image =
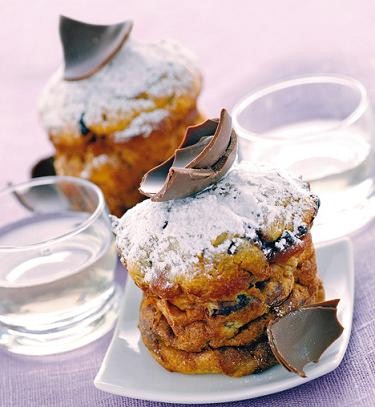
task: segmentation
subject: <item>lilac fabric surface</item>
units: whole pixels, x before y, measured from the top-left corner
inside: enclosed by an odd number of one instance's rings
[[[244,0],[235,2],[214,0],[181,2],[162,0],[147,3],[137,0],[100,2],[93,0],[89,3],[76,1],[55,2],[36,0],[32,2],[7,2],[0,0],[2,23],[0,27],[1,48],[0,70],[0,188],[8,181],[16,182],[27,178],[29,169],[35,160],[50,153],[52,149],[38,122],[36,102],[42,86],[62,58],[57,33],[57,15],[61,13],[80,19],[100,23],[113,22],[132,17],[136,22],[133,34],[138,40],[151,41],[163,38],[173,38],[183,43],[197,54],[206,81],[200,102],[201,109],[209,116],[216,115],[222,105],[230,109],[239,98],[259,85],[292,75],[322,72],[349,74],[361,80],[369,91],[371,99],[375,103],[375,27],[373,23],[375,15],[375,4],[371,1],[325,1],[303,2],[297,0],[250,2]],[[375,406],[375,319],[374,315],[375,285],[375,223],[351,237],[354,245],[356,279],[354,320],[351,340],[342,364],[334,372],[297,388],[261,398],[235,403],[236,406]],[[164,404],[129,399],[108,394],[95,389],[93,382],[112,335],[107,336],[81,349],[66,354],[40,358],[22,357],[0,352],[0,407],[87,406],[109,407],[132,406],[160,406]],[[119,278],[123,284],[124,278],[119,269]],[[124,360],[124,369],[132,368]]]

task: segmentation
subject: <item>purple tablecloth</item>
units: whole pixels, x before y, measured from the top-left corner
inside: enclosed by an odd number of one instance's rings
[[[52,151],[46,137],[39,124],[36,109],[37,96],[46,80],[58,64],[61,57],[57,31],[57,15],[61,13],[92,22],[105,23],[133,17],[136,23],[133,35],[140,40],[149,41],[162,38],[174,38],[191,48],[198,56],[205,78],[205,85],[200,104],[203,111],[215,116],[223,105],[230,109],[238,98],[255,87],[267,82],[297,74],[321,72],[337,72],[351,75],[361,80],[368,88],[372,101],[375,102],[375,5],[371,0],[355,1],[267,1],[259,2],[206,0],[142,2],[138,0],[77,2],[72,0],[64,3],[38,0],[30,2],[4,2],[0,3],[1,16],[0,33],[1,42],[0,73],[0,188],[8,181],[19,181],[27,178],[30,165],[38,158]],[[274,395],[235,404],[257,406],[375,406],[375,269],[375,223],[352,236],[355,252],[356,294],[353,331],[348,350],[340,367],[330,374],[300,387]],[[77,351],[52,357],[34,358],[19,357],[0,351],[0,407],[87,406],[157,406],[162,404],[141,401],[110,395],[95,389],[93,381],[110,340],[109,335]],[[132,369],[124,362],[124,369]]]

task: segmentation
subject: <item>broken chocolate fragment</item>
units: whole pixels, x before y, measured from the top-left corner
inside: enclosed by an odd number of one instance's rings
[[[296,373],[302,377],[306,377],[303,367],[310,362],[317,363],[323,353],[336,339],[340,337],[344,329],[337,318],[337,307],[339,300],[336,299],[315,304],[304,306],[270,322],[267,329],[268,340],[274,355],[280,364],[290,371]]]
[[[109,25],[97,25],[84,23],[61,15],[59,27],[64,56],[64,80],[79,80],[84,79],[94,74],[103,66],[111,60],[121,48],[131,32],[133,24],[131,21],[125,21],[117,24]]]
[[[230,168],[235,160],[237,152],[237,136],[231,125],[231,117],[224,108],[221,112],[220,119],[208,120],[199,125],[188,128],[183,141],[173,156],[144,175],[139,189],[141,193],[151,198],[152,201],[165,201],[187,197],[201,191],[224,176]]]
[[[81,115],[78,123],[81,135],[84,136],[90,133],[90,129],[87,126],[84,120],[84,113],[81,114]]]

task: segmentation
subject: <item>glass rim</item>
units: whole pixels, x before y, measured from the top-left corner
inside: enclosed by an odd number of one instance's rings
[[[235,104],[232,110],[233,129],[238,130],[238,137],[254,141],[259,139],[266,141],[260,132],[252,131],[242,126],[239,122],[238,117],[248,106],[260,99],[272,93],[294,87],[303,85],[326,84],[335,84],[350,88],[358,92],[360,99],[354,110],[337,124],[327,128],[326,131],[333,131],[343,127],[349,126],[355,123],[365,112],[369,104],[368,94],[364,85],[358,80],[349,76],[343,75],[335,75],[322,74],[318,75],[306,75],[293,77],[285,80],[277,81],[267,85],[260,87],[248,93]],[[279,140],[278,137],[267,136],[267,140]]]
[[[20,188],[23,188],[55,184],[61,181],[83,186],[94,191],[98,199],[98,201],[95,208],[88,218],[77,227],[72,229],[67,232],[53,238],[30,244],[18,245],[0,245],[0,251],[12,251],[27,250],[41,247],[64,240],[81,232],[91,225],[102,213],[105,208],[105,203],[103,194],[99,187],[90,181],[81,178],[70,176],[63,176],[57,175],[55,176],[48,176],[33,178],[33,179],[15,184],[11,184],[0,190],[0,198],[5,195],[10,194]]]

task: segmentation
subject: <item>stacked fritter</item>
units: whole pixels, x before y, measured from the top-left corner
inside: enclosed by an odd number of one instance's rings
[[[201,89],[201,75],[190,52],[175,43],[163,41],[152,44],[143,44],[129,39],[112,59],[92,76],[78,80],[65,80],[60,70],[52,77],[45,88],[40,101],[40,111],[42,122],[56,150],[54,164],[57,174],[81,177],[92,181],[102,189],[111,213],[120,216],[128,209],[144,198],[137,190],[142,177],[147,171],[161,163],[174,153],[185,133],[186,127],[203,121],[197,106],[197,99]]]
[[[318,208],[318,199],[302,181],[264,166],[241,163],[216,184],[194,197],[159,203],[145,201],[126,213],[115,226],[118,247],[132,277],[145,294],[141,305],[139,326],[144,343],[158,362],[169,370],[185,373],[223,373],[234,376],[242,376],[263,370],[276,363],[267,340],[266,327],[271,320],[303,305],[318,302],[324,299],[322,284],[318,276],[314,249],[309,231]]]

